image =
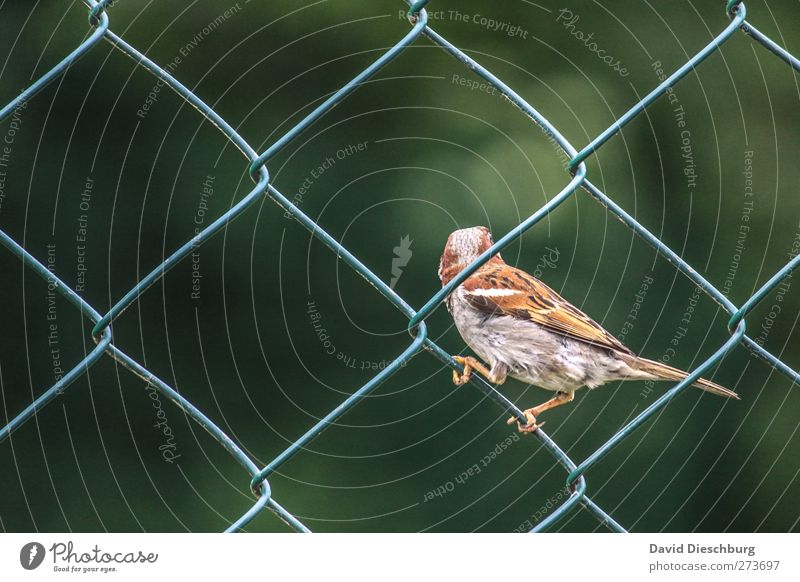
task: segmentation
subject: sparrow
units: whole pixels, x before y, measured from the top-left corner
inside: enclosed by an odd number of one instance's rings
[[[459,386],[467,382],[474,370],[494,384],[501,385],[509,377],[555,392],[554,398],[524,411],[527,421],[524,425],[512,416],[507,424],[518,422],[520,432],[529,433],[539,429],[535,419],[545,411],[572,401],[576,390],[584,386],[591,389],[617,380],[658,380],[679,381],[688,376],[687,372],[638,356],[592,319],[535,277],[504,262],[500,254],[496,254],[449,294],[444,301],[463,340],[488,366],[473,357],[452,356],[463,368],[463,373],[453,371],[453,383]],[[494,243],[487,227],[479,226],[458,230],[450,234],[441,257],[438,273],[443,287]],[[738,399],[737,393],[702,378],[692,385],[715,394]]]

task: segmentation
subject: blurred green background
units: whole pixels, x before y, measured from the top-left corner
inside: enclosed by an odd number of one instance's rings
[[[263,466],[409,344],[405,317],[269,200],[265,199],[175,268],[114,322],[115,344],[182,392]],[[274,185],[388,283],[396,247],[409,236],[411,256],[393,288],[417,309],[437,290],[438,256],[451,230],[484,223],[501,236],[559,192],[568,180],[562,158],[535,124],[497,94],[467,84],[479,78],[423,38],[282,151],[268,164]],[[55,271],[102,313],[212,217],[221,215],[251,189],[245,160],[212,125],[165,87],[144,112],[155,78],[106,43],[100,43],[62,78],[32,100],[15,124],[0,200],[0,227],[42,261],[52,252]],[[740,33],[588,160],[589,178],[739,305],[800,249],[798,77],[788,66]],[[560,500],[565,474],[535,438],[521,438],[488,462],[481,461],[515,432],[500,409],[472,387],[453,388],[448,370],[422,353],[270,478],[274,497],[315,531],[511,531],[543,517]],[[144,382],[106,358],[0,447],[0,528],[6,531],[219,531],[250,507],[249,477],[219,445],[164,397],[155,402]],[[740,403],[692,390],[683,394],[588,473],[588,495],[632,531],[798,531],[800,397],[789,381],[739,347],[714,370],[713,379],[740,392]],[[204,0],[183,3],[121,0],[110,11],[111,29],[163,66],[180,57],[172,72],[262,151],[332,92],[349,80],[409,31],[402,1],[237,2]],[[623,3],[432,0],[431,26],[506,81],[580,149],[657,84],[728,25],[722,2]],[[693,284],[582,190],[503,253],[506,260],[536,274],[641,354],[686,368],[702,363],[727,337],[725,313],[705,294],[695,301]],[[46,285],[7,250],[0,250],[0,418],[4,424],[55,381]],[[85,7],[79,2],[0,2],[0,103],[6,103],[76,46],[88,32]],[[546,414],[548,433],[574,460],[581,461],[670,386],[631,382],[578,393],[575,403]],[[800,291],[790,279],[748,317],[749,334],[798,370]],[[795,54],[800,54],[798,4],[787,0],[747,2],[749,20]],[[89,324],[61,297],[56,300],[58,352],[66,370],[92,348]],[[431,336],[453,354],[465,348],[445,309],[428,319]],[[534,406],[551,394],[510,380],[502,391],[521,407]],[[564,531],[594,530],[595,520],[580,510],[558,525]],[[265,511],[247,529],[286,532],[283,523]],[[477,463],[481,472],[456,480]]]

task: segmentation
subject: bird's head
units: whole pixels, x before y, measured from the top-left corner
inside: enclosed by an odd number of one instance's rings
[[[451,280],[481,254],[493,245],[493,241],[490,231],[484,226],[473,227],[457,230],[450,234],[441,257],[438,274],[443,286]],[[489,262],[502,262],[501,256],[498,254],[491,258]]]

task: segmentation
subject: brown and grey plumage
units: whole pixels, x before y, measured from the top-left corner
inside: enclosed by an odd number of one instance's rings
[[[548,409],[573,400],[574,391],[584,386],[594,388],[613,380],[683,380],[688,372],[638,356],[588,316],[535,277],[505,263],[498,253],[456,288],[447,299],[447,306],[463,339],[489,365],[488,369],[474,358],[457,358],[465,367],[465,374],[453,374],[456,384],[464,383],[473,369],[499,385],[509,376],[557,393],[553,399],[526,411],[530,423],[520,429],[526,432],[536,429],[535,416]],[[492,245],[491,235],[484,226],[456,231],[450,235],[440,263],[439,275],[443,286]],[[738,398],[735,392],[702,378],[693,385],[717,395]]]

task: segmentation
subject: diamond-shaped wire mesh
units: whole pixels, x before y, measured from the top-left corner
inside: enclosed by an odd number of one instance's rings
[[[587,496],[586,472],[614,448],[738,345],[742,345],[796,383],[800,375],[746,334],[746,315],[798,266],[800,255],[793,258],[758,289],[745,303],[739,307],[600,190],[588,178],[585,160],[739,31],[744,32],[799,72],[800,61],[747,22],[745,3],[730,0],[725,8],[730,21],[708,44],[578,152],[552,124],[502,80],[429,27],[425,0],[414,2],[407,13],[412,29],[385,53],[259,154],[227,121],[175,77],[112,31],[107,10],[113,1],[83,0],[89,9],[89,22],[94,31],[70,54],[0,110],[0,121],[9,119],[102,39],[110,43],[175,91],[226,136],[246,156],[254,186],[246,196],[173,253],[115,302],[105,314],[99,313],[46,266],[44,259],[35,257],[5,232],[0,231],[0,241],[95,325],[91,333],[97,347],[0,430],[1,442],[87,372],[105,354],[157,389],[213,436],[247,471],[256,501],[226,531],[239,531],[266,507],[296,531],[305,532],[310,530],[274,498],[268,477],[388,378],[421,353],[427,353],[454,369],[461,369],[451,356],[430,339],[425,320],[450,292],[493,255],[502,250],[582,188],[666,258],[729,313],[730,337],[685,379],[667,391],[584,460],[576,464],[542,429],[535,433],[541,444],[566,471],[569,497],[531,531],[545,531],[580,504],[613,532],[626,530]],[[562,191],[508,233],[417,310],[281,193],[270,181],[268,162],[281,149],[413,43],[425,36],[502,94],[547,133],[569,157]],[[213,420],[115,344],[112,333],[112,322],[181,260],[257,202],[267,197],[275,202],[375,288],[408,318],[412,342],[388,365],[261,469]],[[471,382],[507,412],[525,422],[522,411],[483,379],[473,374]]]

